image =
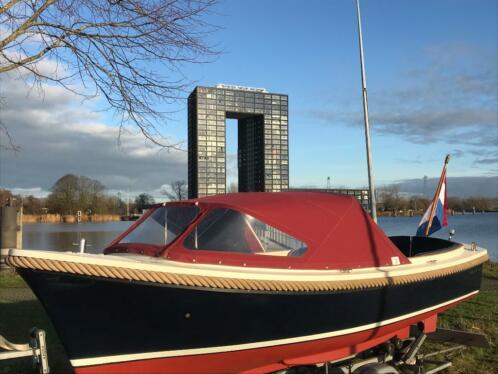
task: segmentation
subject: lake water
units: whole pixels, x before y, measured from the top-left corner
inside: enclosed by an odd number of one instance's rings
[[[59,223],[57,224],[44,224],[40,223],[32,224],[23,224],[23,248],[30,249],[59,250],[62,251],[78,251],[80,239],[85,238],[87,245],[87,252],[99,253],[115,238],[134,222],[130,222],[119,221],[115,222],[103,222],[72,224]]]
[[[448,225],[430,236],[448,240],[449,234],[449,230],[454,229],[455,233],[452,240],[458,242],[467,243],[476,242],[479,247],[486,248],[492,261],[498,262],[498,213],[486,213],[473,215],[471,214],[451,216],[448,217]],[[416,217],[379,217],[379,224],[388,235],[415,235],[421,216]]]
[[[61,224],[23,224],[23,247],[30,249],[42,249],[66,251],[77,251],[80,239],[85,238],[88,244],[87,251],[98,253],[120,233],[124,231],[133,222],[107,222],[103,223]],[[475,242],[481,247],[488,249],[489,256],[494,261],[498,261],[498,212],[472,215],[448,216],[449,226],[437,232],[432,236],[447,239],[449,229],[455,229],[456,233],[452,240],[467,243]],[[379,224],[388,235],[414,235],[416,231],[420,217],[379,217]]]

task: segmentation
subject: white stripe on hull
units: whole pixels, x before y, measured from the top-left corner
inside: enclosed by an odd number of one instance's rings
[[[234,345],[201,348],[178,350],[140,353],[132,354],[97,357],[71,360],[73,367],[89,366],[141,360],[164,358],[195,355],[227,352],[244,350],[260,348],[311,341],[355,333],[383,326],[416,316],[417,315],[432,311],[467,298],[478,293],[480,291],[474,291],[461,297],[433,306],[407,314],[386,320],[357,327],[330,332],[298,337],[259,342]]]

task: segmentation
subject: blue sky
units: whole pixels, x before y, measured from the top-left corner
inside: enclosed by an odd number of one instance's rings
[[[447,176],[496,176],[498,172],[498,84],[497,77],[498,45],[497,4],[496,0],[462,1],[408,1],[364,0],[361,4],[375,176],[378,186],[406,179],[438,176],[446,154],[453,154]],[[192,82],[191,87],[224,83],[266,88],[270,91],[289,95],[290,185],[324,187],[329,175],[333,186],[361,187],[367,185],[366,160],[362,120],[361,87],[355,0],[319,1],[299,1],[225,0],[218,3],[206,20],[220,29],[209,36],[209,40],[221,53],[209,63],[182,66],[183,73]],[[116,120],[111,114],[95,113],[94,109],[99,106],[67,99],[65,108],[56,98],[60,93],[53,91],[53,100],[61,114],[52,120],[49,132],[54,140],[61,126],[66,140],[43,149],[42,130],[37,136],[14,128],[11,132],[22,144],[24,152],[16,156],[3,154],[4,164],[0,164],[0,185],[10,188],[46,191],[59,175],[68,172],[99,178],[113,190],[152,191],[157,194],[161,184],[186,176],[186,155],[139,147],[145,143],[135,136],[123,137],[121,148],[114,144]],[[187,141],[187,114],[185,101],[161,107],[172,115],[161,127],[162,134],[173,139]],[[8,82],[0,88],[8,103],[16,100],[14,83]],[[78,125],[77,145],[68,140],[74,130],[56,124],[69,119]],[[109,154],[103,155],[94,148],[106,144]],[[235,152],[234,131],[227,150]],[[130,155],[141,156],[134,162],[127,162]],[[86,150],[83,158],[76,150],[79,146]],[[47,155],[47,160],[40,161],[41,154]],[[32,172],[33,162],[40,162]],[[77,109],[79,120],[72,114]],[[28,155],[36,147],[36,155]],[[99,134],[99,141],[94,141],[95,134]]]
[[[290,182],[294,185],[324,185],[329,175],[335,185],[359,186],[367,184],[363,129],[361,125],[361,92],[355,1],[226,1],[220,3],[210,21],[223,28],[210,37],[223,53],[212,63],[188,68],[188,75],[203,85],[228,83],[260,87],[289,95],[290,123]],[[497,3],[493,1],[376,1],[361,1],[367,78],[371,114],[375,173],[379,183],[438,174],[446,153],[457,153],[450,166],[449,175],[483,175],[496,170],[497,162],[480,165],[475,163],[480,157],[467,152],[468,147],[446,138],[452,136],[451,119],[441,118],[443,131],[435,135],[432,142],[419,141],[415,143],[396,133],[376,131],[375,119],[388,110],[397,111],[419,105],[418,97],[409,97],[394,107],[387,107],[383,100],[387,94],[392,102],[394,93],[417,88],[424,79],[432,79],[427,84],[446,85],[445,77],[437,75],[435,64],[441,73],[453,70],[455,79],[470,73],[479,74],[494,66],[494,77],[487,77],[496,84],[497,32]],[[177,117],[179,123],[167,126],[178,138],[186,138],[186,133],[180,124],[185,123],[186,114],[183,110]],[[333,114],[345,110],[358,118],[356,126]],[[441,102],[440,112],[451,111],[446,102]],[[478,108],[482,95],[478,92],[474,100]],[[498,111],[496,100],[487,107]],[[496,135],[498,123],[488,129]],[[331,114],[318,119],[316,113]],[[458,89],[457,85],[448,88]]]

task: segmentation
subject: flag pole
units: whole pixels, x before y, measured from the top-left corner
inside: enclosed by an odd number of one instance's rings
[[[445,161],[442,173],[432,202],[431,211],[428,222],[425,232],[425,236],[428,236],[430,228],[432,225],[432,223],[436,209],[437,203],[444,179],[446,175],[447,166],[450,159],[450,155],[448,154],[445,159]]]
[[[373,172],[372,157],[370,139],[369,119],[368,112],[368,107],[367,92],[364,60],[362,34],[361,20],[359,0],[356,0],[358,26],[359,40],[362,86],[363,109],[364,115],[364,121],[366,146],[368,173],[369,187],[369,207],[373,221],[377,223],[376,201],[375,190],[374,176]]]

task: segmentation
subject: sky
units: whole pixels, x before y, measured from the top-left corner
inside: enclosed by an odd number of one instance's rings
[[[408,180],[422,180],[424,175],[433,178],[439,176],[446,154],[452,155],[448,170],[448,177],[476,177],[475,181],[492,180],[498,197],[498,10],[496,0],[407,1],[363,0],[361,6],[375,180],[378,186]],[[294,187],[325,187],[329,176],[333,187],[363,187],[368,184],[361,98],[361,84],[355,2],[351,0],[321,1],[301,1],[225,0],[218,3],[204,19],[220,28],[207,39],[221,53],[209,63],[182,66],[183,73],[191,81],[190,88],[200,85],[208,86],[222,83],[267,88],[270,92],[289,94],[289,123],[290,185]],[[0,75],[0,119],[8,128],[20,152],[0,150],[0,186],[24,194],[45,195],[58,178],[67,172],[99,179],[110,191],[134,194],[147,191],[160,200],[161,185],[188,177],[186,152],[161,150],[153,146],[131,128],[118,139],[117,118],[104,110],[99,98],[84,101],[59,87],[44,84],[41,90],[26,86],[21,73]],[[187,147],[187,118],[186,101],[163,105],[163,109],[171,113],[160,127],[162,135],[172,142],[181,142]],[[228,159],[236,160],[235,122],[229,120]],[[234,160],[228,166],[234,179]],[[50,71],[51,60],[42,63]]]

